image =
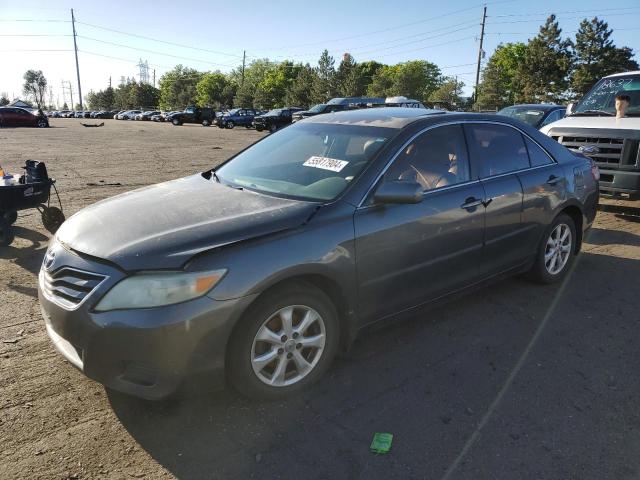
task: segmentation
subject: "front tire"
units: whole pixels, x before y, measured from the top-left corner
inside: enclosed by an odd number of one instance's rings
[[[232,121],[227,121],[225,124],[225,128],[229,129],[233,129],[235,127],[235,123]]]
[[[302,390],[319,379],[329,367],[336,353],[339,341],[338,315],[333,304],[327,295],[310,284],[302,283],[276,289],[263,295],[245,314],[230,339],[227,360],[228,379],[238,391],[251,398],[266,399],[277,399],[289,396]]]
[[[37,127],[40,128],[47,128],[49,125],[48,121],[45,119],[39,119],[37,122]]]
[[[204,127],[208,127],[210,124],[209,120],[206,119],[202,121],[202,124]]]
[[[269,129],[270,133],[275,133],[278,129],[277,125],[273,124],[271,125],[270,125]]]
[[[178,119],[174,119],[173,118],[172,123],[174,126],[178,126],[182,124],[181,123]]]
[[[571,217],[565,214],[560,214],[547,229],[542,239],[534,265],[529,274],[532,279],[540,283],[547,284],[555,283],[561,281],[567,274],[575,258],[577,237],[575,223]]]

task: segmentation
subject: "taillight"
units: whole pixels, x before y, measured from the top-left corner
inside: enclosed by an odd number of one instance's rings
[[[600,179],[600,174],[599,169],[595,162],[591,159],[590,158],[591,166],[591,172],[592,176],[595,181],[599,181]]]

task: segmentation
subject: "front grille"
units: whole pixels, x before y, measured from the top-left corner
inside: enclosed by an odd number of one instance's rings
[[[51,273],[43,271],[42,282],[42,287],[47,296],[54,301],[65,308],[72,309],[78,306],[106,277],[98,274],[84,271],[68,267],[63,267]]]
[[[599,166],[607,168],[626,167],[636,166],[638,164],[639,148],[639,144],[638,140],[612,137],[586,136],[562,135],[555,135],[551,134],[552,138],[571,150],[579,151],[580,147],[597,147],[597,152],[592,153],[584,152],[585,155],[593,159]]]

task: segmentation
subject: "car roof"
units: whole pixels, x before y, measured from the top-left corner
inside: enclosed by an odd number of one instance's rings
[[[559,109],[565,109],[566,107],[562,105],[552,104],[518,104],[514,105],[508,106],[504,108],[530,109],[548,110]]]
[[[631,71],[618,73],[614,74],[604,77],[605,78],[610,78],[622,76],[631,75],[638,75],[640,74],[640,70],[635,70],[637,71]]]
[[[400,129],[419,119],[433,115],[441,115],[447,113],[441,110],[412,108],[392,107],[381,107],[379,108],[370,108],[344,111],[325,114],[306,118],[301,121],[307,123],[344,124],[382,127]]]

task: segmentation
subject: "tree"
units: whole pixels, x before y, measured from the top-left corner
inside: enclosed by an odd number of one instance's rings
[[[255,103],[256,92],[259,84],[263,81],[268,72],[276,67],[276,64],[267,59],[258,59],[253,61],[250,65],[245,68],[243,81],[241,70],[237,69],[231,72],[230,76],[238,86],[233,102],[235,107],[253,107]]]
[[[33,99],[39,109],[44,108],[44,98],[46,91],[47,81],[41,70],[28,70],[24,75],[25,82],[23,86],[23,90],[24,94]]]
[[[361,82],[360,78],[362,73],[354,59],[349,53],[345,53],[336,72],[335,81],[337,94],[342,97],[352,97],[360,95]]]
[[[62,110],[69,110],[69,107],[67,103],[65,101],[62,107]]]
[[[415,60],[391,66],[383,66],[377,70],[373,77],[372,81],[368,88],[369,95],[381,97],[394,96],[401,95],[420,100],[426,100],[440,86],[441,80],[441,72],[438,66],[430,62],[422,60]]]
[[[524,58],[519,67],[517,76],[522,83],[522,97],[515,100],[519,102],[552,102],[556,103],[562,101],[566,96],[568,85],[568,75],[572,66],[571,41],[561,39],[561,31],[554,15],[550,15],[545,24],[541,27],[538,35],[529,41],[525,50]]]
[[[579,96],[583,95],[602,77],[614,73],[638,69],[638,63],[633,60],[633,51],[627,47],[617,48],[610,38],[613,32],[606,22],[595,17],[591,20],[583,19],[575,38],[574,51],[575,67],[571,75],[570,81],[573,92]]]
[[[257,107],[271,108],[284,106],[286,94],[287,90],[292,86],[298,74],[303,67],[301,64],[296,65],[290,61],[283,61],[267,71],[262,79],[258,84],[255,91],[254,106]]]
[[[178,65],[174,69],[164,74],[160,79],[159,84],[160,88],[159,105],[162,110],[169,110],[182,109],[189,105],[193,105],[197,103],[197,93],[196,86],[204,74],[196,70]]]
[[[8,105],[10,102],[10,101],[6,93],[2,93],[1,95],[0,93],[0,106]]]
[[[197,103],[201,106],[219,106],[225,103],[224,92],[228,84],[227,79],[221,72],[210,72],[204,74],[200,80],[196,85],[197,97]]]
[[[515,103],[517,98],[522,98],[521,83],[518,76],[520,65],[524,60],[525,51],[527,47],[524,43],[514,43],[500,44],[489,59],[482,73],[481,81],[478,87],[478,95],[475,103],[477,108],[483,110],[497,110]]]
[[[443,103],[450,107],[451,109],[458,108],[463,104],[462,93],[462,88],[464,87],[464,83],[452,77],[444,77],[441,84],[429,97],[428,100],[432,102]]]
[[[313,103],[323,103],[336,96],[335,80],[336,72],[334,67],[335,63],[334,58],[328,54],[328,50],[325,49],[322,53],[316,68],[316,74],[312,91],[312,97]]]
[[[160,97],[160,91],[151,85],[146,83],[138,83],[134,82],[129,85],[129,103],[132,108],[154,108],[158,105]]]
[[[316,78],[316,72],[308,63],[307,65],[302,66],[293,82],[289,86],[285,94],[285,104],[292,106],[296,106],[305,108],[310,106],[313,102],[313,89]]]

